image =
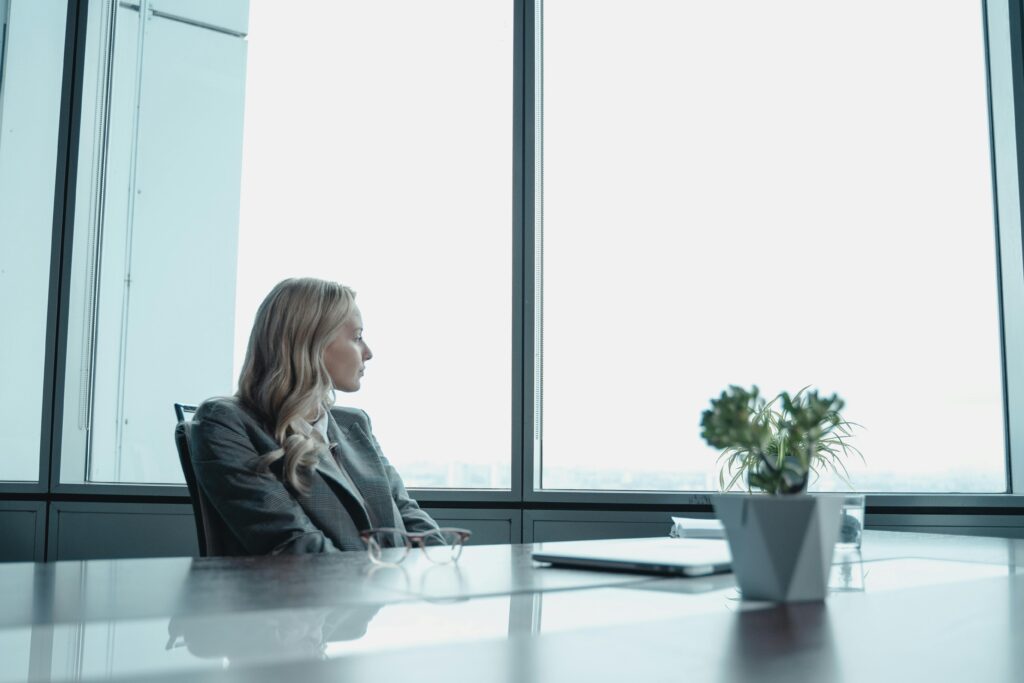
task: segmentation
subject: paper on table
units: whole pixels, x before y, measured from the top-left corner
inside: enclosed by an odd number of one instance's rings
[[[700,519],[672,516],[673,525],[670,531],[670,537],[679,538],[700,538],[719,539],[724,538],[724,529],[721,522],[716,519]]]

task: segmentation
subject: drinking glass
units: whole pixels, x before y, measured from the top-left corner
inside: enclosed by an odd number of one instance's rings
[[[865,496],[861,494],[845,494],[841,512],[841,522],[839,538],[835,550],[842,551],[860,550],[864,527],[865,513]]]

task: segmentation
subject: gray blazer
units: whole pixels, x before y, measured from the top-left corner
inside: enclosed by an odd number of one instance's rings
[[[279,448],[269,430],[234,398],[218,398],[205,401],[196,412],[191,425],[191,457],[198,485],[235,539],[229,539],[230,554],[278,554],[323,553],[365,549],[358,532],[369,528],[393,527],[419,533],[437,527],[433,519],[410,498],[398,473],[381,452],[365,412],[354,408],[333,407],[328,418],[328,437],[345,468],[343,472],[325,449],[311,477],[309,494],[300,493],[282,482],[283,458],[272,464],[268,472],[257,474],[255,464],[258,456]]]

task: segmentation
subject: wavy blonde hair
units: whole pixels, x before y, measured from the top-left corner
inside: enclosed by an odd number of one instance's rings
[[[330,340],[353,312],[355,291],[338,283],[312,278],[285,279],[274,287],[261,304],[255,318],[236,394],[239,400],[273,430],[274,438],[281,447],[261,456],[257,462],[257,470],[264,473],[272,463],[283,458],[283,480],[298,492],[308,492],[310,474],[326,444],[309,434],[305,422],[307,417],[329,409],[333,402],[333,384],[324,362],[324,351]]]

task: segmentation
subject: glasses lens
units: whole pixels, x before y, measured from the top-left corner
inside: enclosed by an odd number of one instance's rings
[[[374,562],[384,564],[396,564],[402,561],[408,553],[408,547],[405,535],[395,530],[384,529],[372,531],[366,541],[369,557]]]
[[[461,554],[463,542],[461,534],[455,531],[446,529],[441,529],[424,534],[423,539],[424,552],[428,559],[436,563],[442,564],[456,561]]]

